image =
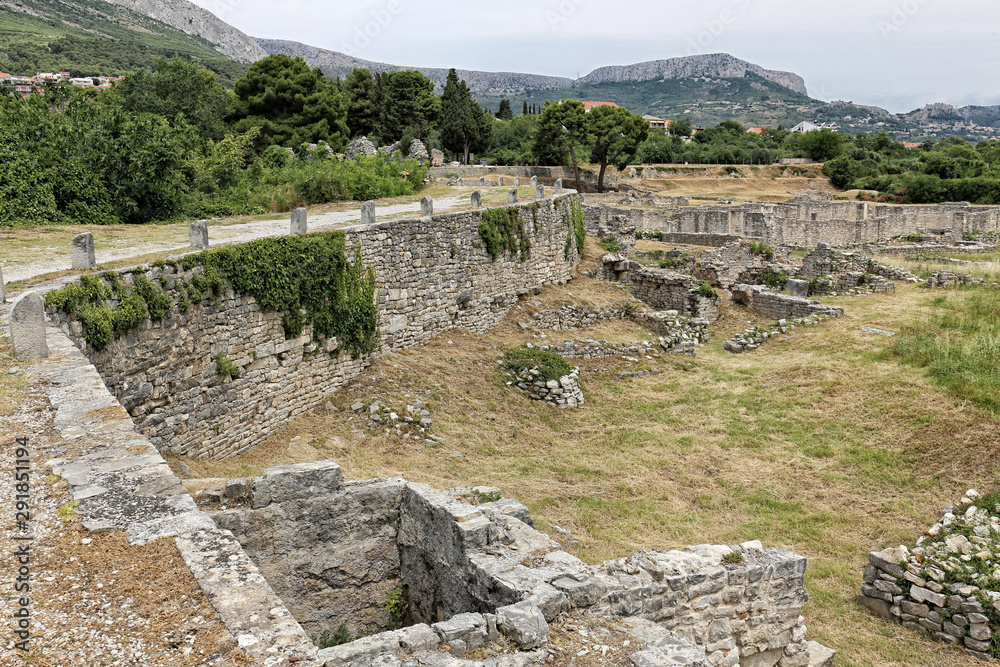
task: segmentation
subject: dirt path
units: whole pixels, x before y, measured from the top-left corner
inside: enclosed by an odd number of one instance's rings
[[[277,219],[227,225],[209,225],[210,244],[214,246],[241,243],[258,238],[287,234],[289,230],[289,219]],[[118,247],[107,247],[111,244],[97,244],[96,259],[99,264],[166,251],[187,251],[189,246],[154,241],[137,243],[132,241]],[[19,281],[70,268],[70,261],[68,255],[40,260],[16,261],[6,263],[3,267],[3,279],[7,282]],[[309,215],[309,230],[329,229],[360,222],[360,208],[348,211],[334,211]],[[419,211],[420,207],[419,201],[407,203],[376,206],[376,216],[380,219],[388,219]],[[467,204],[468,196],[454,196],[435,200],[435,211],[440,212]]]

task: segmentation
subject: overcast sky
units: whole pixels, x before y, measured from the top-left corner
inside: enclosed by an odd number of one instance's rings
[[[1000,4],[994,0],[627,0],[350,0],[193,0],[251,36],[292,40],[376,61],[402,65],[535,73],[575,78],[603,65],[617,65],[703,53],[727,53],[770,69],[792,71],[804,77],[811,96],[828,101],[839,99],[881,106],[898,113],[933,103],[1000,105]]]

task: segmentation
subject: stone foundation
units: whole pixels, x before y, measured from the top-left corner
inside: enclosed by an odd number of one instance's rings
[[[845,310],[841,307],[826,306],[817,301],[799,297],[786,295],[772,291],[765,287],[756,285],[734,285],[732,289],[733,301],[744,305],[775,320],[803,318],[808,318],[817,316],[830,317],[841,317]]]

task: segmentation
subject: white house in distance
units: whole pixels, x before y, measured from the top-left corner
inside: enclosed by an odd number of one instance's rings
[[[819,123],[819,124],[808,121],[803,121],[791,129],[790,132],[795,133],[804,133],[823,129],[827,129],[835,131],[840,129],[839,125],[835,123]]]

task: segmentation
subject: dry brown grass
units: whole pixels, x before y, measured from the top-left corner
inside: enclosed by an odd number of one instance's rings
[[[784,171],[779,167],[771,166],[752,167],[748,166],[737,166],[742,178],[734,178],[724,175],[721,167],[716,165],[693,167],[662,167],[661,169],[677,169],[676,174],[667,178],[643,178],[638,182],[642,188],[672,196],[686,196],[696,198],[700,196],[731,198],[737,201],[784,201],[793,197],[795,192],[808,189],[834,193],[840,192],[822,173],[822,165],[796,165],[787,167]],[[795,176],[793,170],[797,170],[803,175]]]

